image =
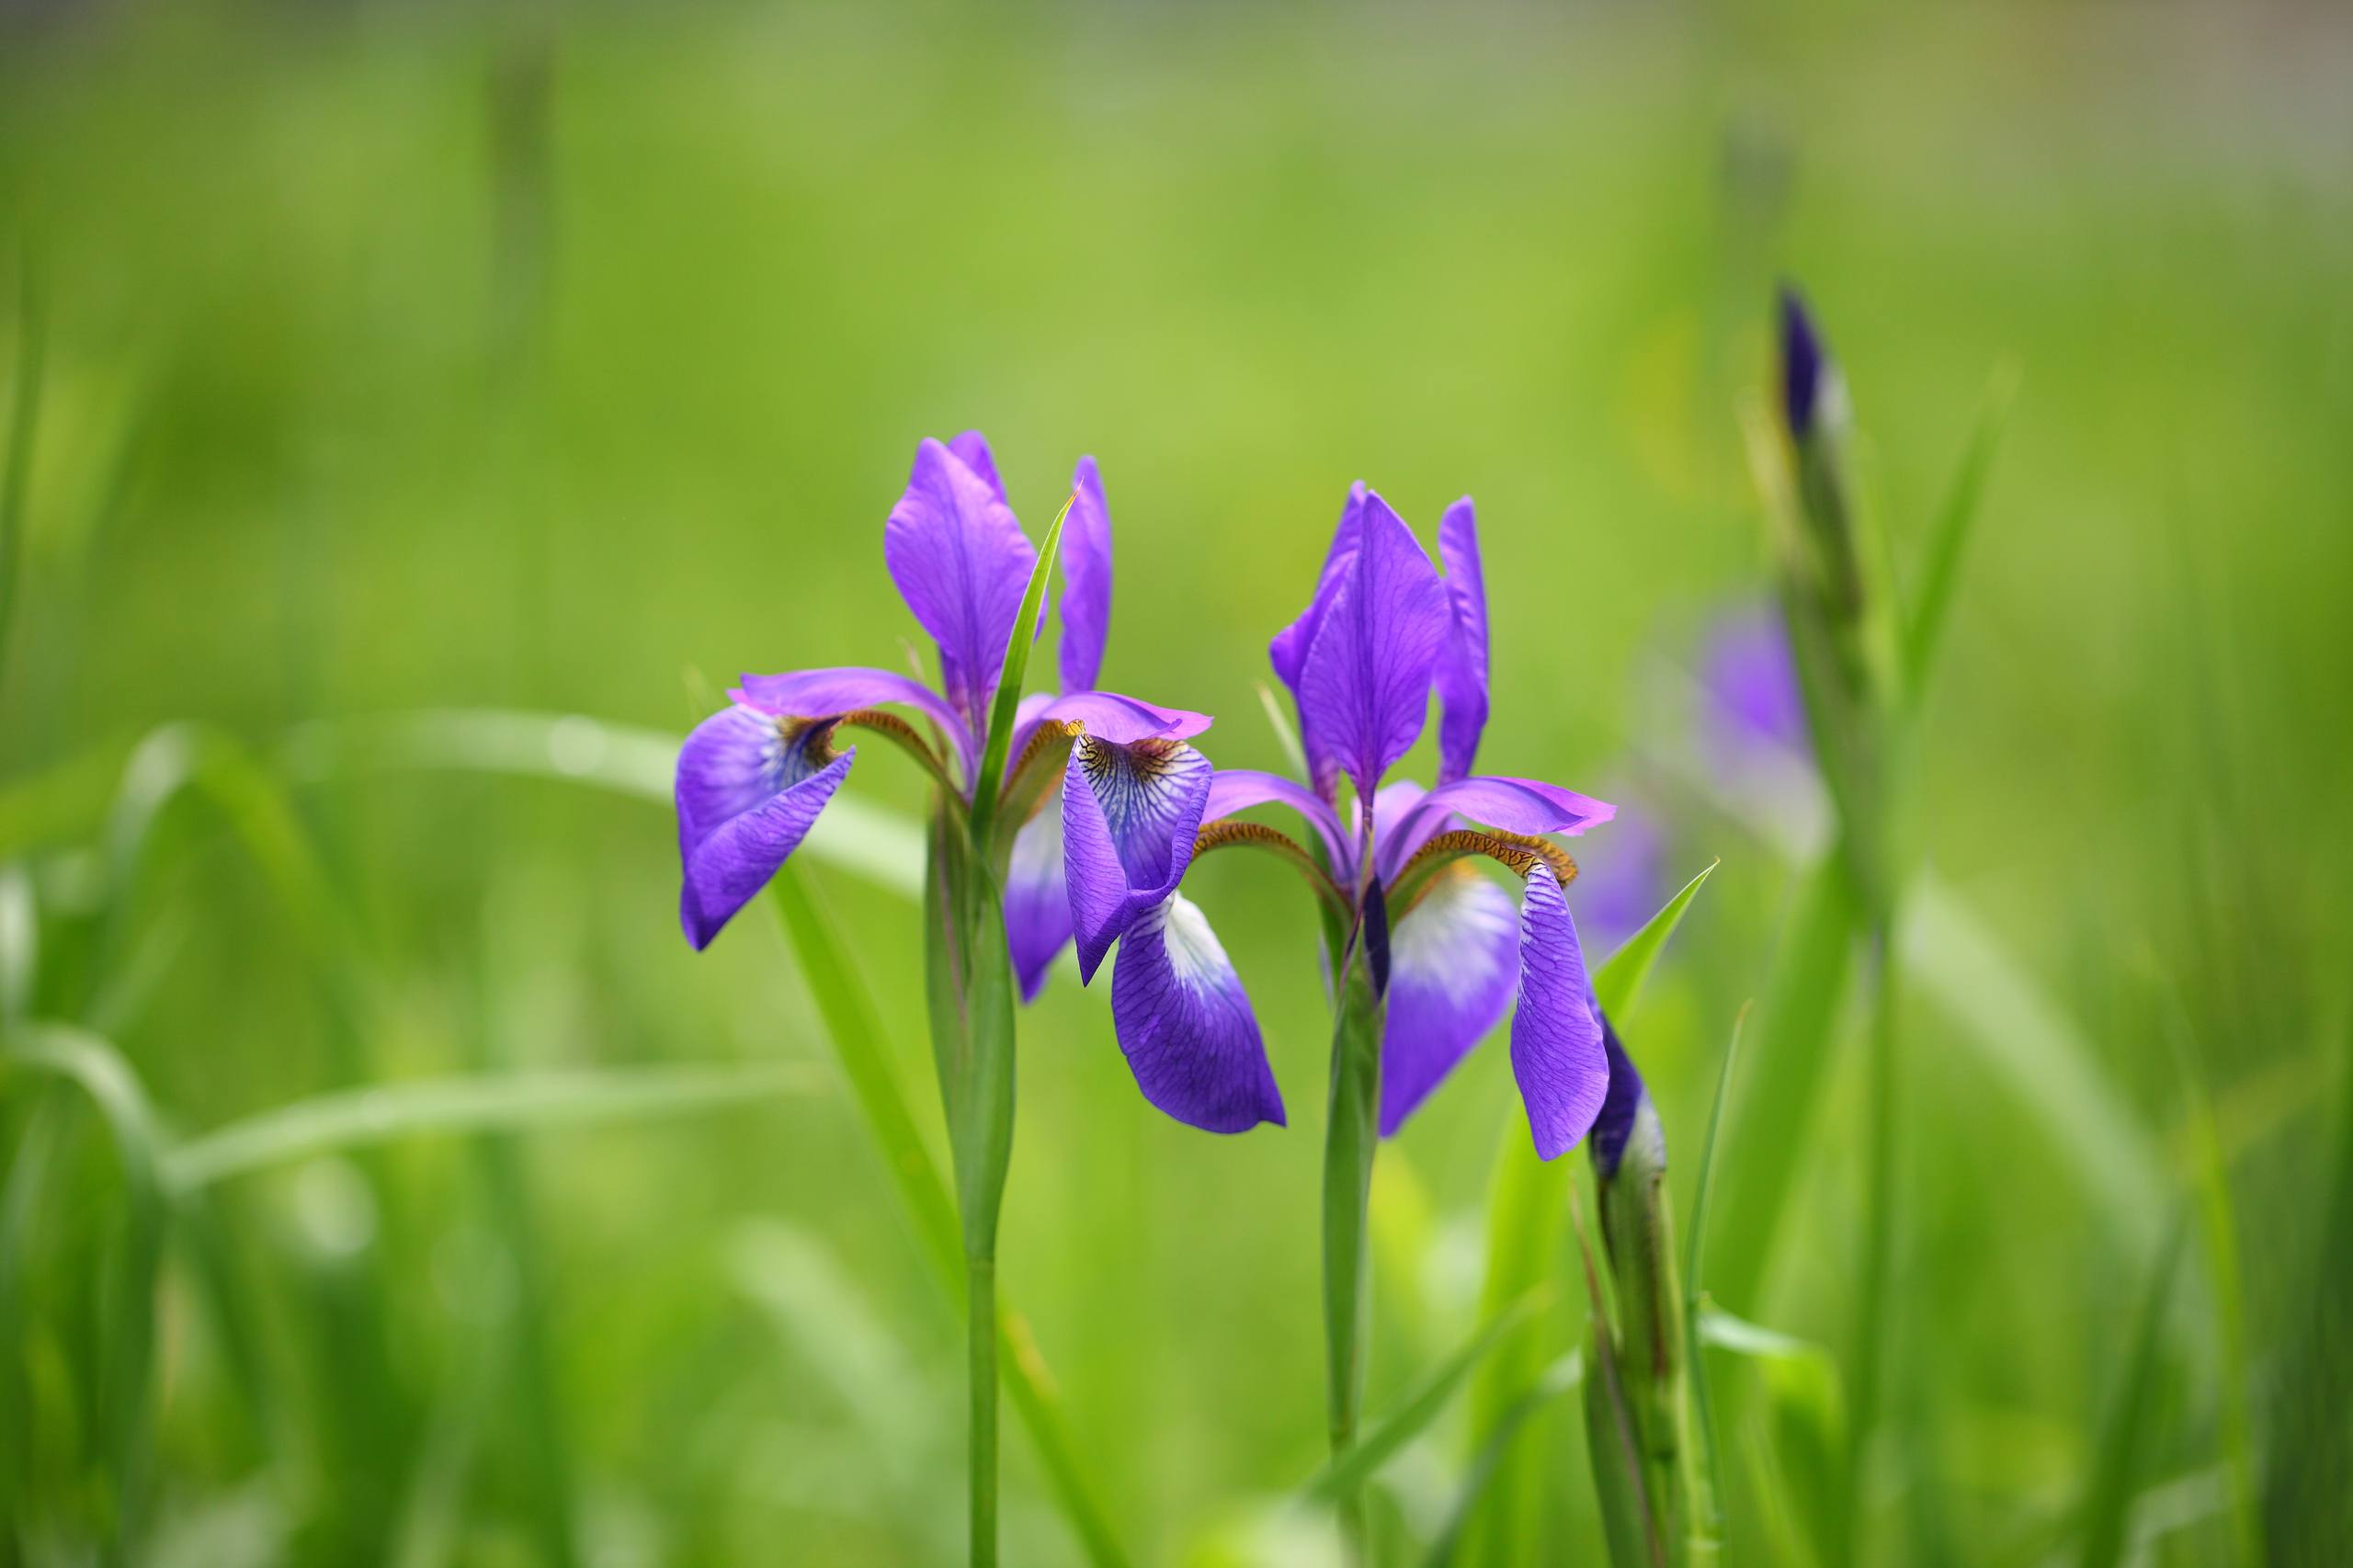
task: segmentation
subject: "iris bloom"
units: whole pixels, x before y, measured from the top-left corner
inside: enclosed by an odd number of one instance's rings
[[[1176,890],[1195,856],[1232,845],[1267,848],[1301,868],[1326,907],[1339,979],[1360,963],[1380,1006],[1379,1131],[1392,1135],[1515,1002],[1510,1059],[1540,1156],[1550,1160],[1576,1144],[1594,1122],[1609,1079],[1601,1027],[1563,888],[1575,866],[1545,835],[1576,835],[1612,817],[1612,807],[1548,782],[1472,772],[1488,711],[1487,618],[1472,505],[1466,498],[1447,510],[1438,533],[1443,579],[1396,511],[1360,483],[1351,491],[1309,608],[1270,644],[1272,665],[1295,699],[1308,780],[1248,770],[1217,771],[1171,733],[1130,742],[1091,733],[1071,750],[1061,812],[1071,908],[1082,972],[1088,979],[1118,943],[1111,994],[1117,1035],[1145,1097],[1181,1122],[1230,1132],[1285,1118],[1253,1011],[1237,974],[1200,911]],[[1433,688],[1441,701],[1436,786],[1385,777],[1422,734]],[[1303,841],[1236,814],[1265,803],[1290,807],[1309,829]],[[1518,904],[1475,869],[1482,858],[1524,880]]]
[[[839,745],[845,732],[864,731],[898,744],[932,775],[949,812],[969,814],[1003,661],[1038,556],[1009,507],[985,439],[969,430],[947,444],[927,438],[919,445],[909,483],[884,527],[884,562],[909,610],[936,643],[939,686],[884,668],[842,666],[741,678],[731,706],[697,725],[680,752],[675,790],[684,874],[680,915],[688,940],[699,949],[769,881],[803,838],[852,767],[857,748]],[[1109,609],[1108,526],[1093,460],[1081,460],[1062,557],[1067,585],[1061,608],[1063,696],[1025,702],[1000,792],[999,819],[1016,824],[1060,778],[1049,743],[1079,732],[1123,744],[1199,733],[1207,718],[1093,689]]]

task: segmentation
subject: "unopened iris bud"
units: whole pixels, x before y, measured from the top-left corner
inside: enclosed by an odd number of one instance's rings
[[[1665,1184],[1666,1147],[1661,1119],[1638,1072],[1605,1016],[1604,1044],[1609,1065],[1609,1088],[1590,1137],[1605,1252],[1615,1282],[1620,1319],[1616,1359],[1642,1470],[1641,1494],[1651,1515],[1653,1530],[1677,1564],[1693,1561],[1695,1545],[1712,1538],[1712,1490],[1707,1481],[1691,1405],[1685,1310]]]

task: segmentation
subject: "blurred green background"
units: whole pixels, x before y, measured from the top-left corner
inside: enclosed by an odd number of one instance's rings
[[[163,1256],[139,1561],[170,1564],[950,1562],[961,1535],[959,1329],[920,1263],[785,949],[757,908],[699,957],[677,935],[675,831],[665,808],[557,780],[318,766],[320,741],[367,717],[452,707],[573,712],[678,734],[735,671],[897,662],[915,632],[881,568],[880,530],[920,436],[983,428],[1034,535],[1083,451],[1100,459],[1118,541],[1108,686],[1215,713],[1221,765],[1281,766],[1257,699],[1266,641],[1303,602],[1348,482],[1370,479],[1424,530],[1464,490],[1478,498],[1496,631],[1489,767],[1586,789],[1657,829],[1655,859],[1606,828],[1575,846],[1588,875],[1670,891],[1722,858],[1630,1028],[1680,1156],[1696,1151],[1733,1017],[1772,974],[1807,803],[1709,766],[1692,678],[1709,625],[1764,595],[1766,555],[1737,415],[1766,392],[1772,284],[1800,279],[1849,377],[1878,510],[1907,570],[2002,367],[2023,387],[1976,528],[1924,749],[1918,835],[1947,919],[1905,1003],[1893,1362],[1868,1562],[2069,1562],[2159,1238],[2188,1225],[2140,1431],[2131,1551],[2159,1564],[2237,1561],[2232,1421],[2245,1415],[2273,1561],[2343,1561],[2352,1200],[2344,1166],[2353,672],[2353,20],[2334,6],[1634,6],[48,5],[0,13],[0,406],[16,412],[14,607],[0,685],[0,1015],[74,1022],[110,1039],[171,1132],[195,1135],[332,1089],[509,1069],[733,1066],[728,1104],[487,1138],[434,1131],[224,1176]],[[1002,1278],[1030,1315],[1112,1515],[1141,1563],[1317,1562],[1324,1536],[1282,1500],[1323,1458],[1315,1200],[1326,1028],[1305,903],[1267,866],[1220,856],[1191,880],[1255,996],[1293,1125],[1215,1140],[1162,1119],[1133,1091],[1103,1005],[1066,971],[1026,1017]],[[85,1562],[126,1494],[108,1438],[132,1204],[87,1104],[17,1065],[0,1076],[10,1562]],[[1381,1157],[1375,1411],[1472,1326],[1489,1171],[1513,1092],[1493,1040]],[[1743,1315],[1845,1353],[1862,1165],[1847,1027],[1816,1127],[1729,1126],[1729,1149],[1802,1139],[1789,1217]],[[908,1094],[936,1134],[913,907],[867,879],[813,869],[881,1006]],[[1527,1436],[1552,1484],[1518,1561],[1600,1561],[1574,1401]],[[1733,1562],[1804,1560],[1773,1528],[1770,1402],[1732,1387]],[[1444,1422],[1386,1472],[1387,1506],[1427,1528],[1476,1436]],[[1079,1560],[1009,1424],[1007,1562]],[[226,813],[190,795],[139,820],[178,746],[254,758]],[[872,747],[850,792],[913,814],[915,773]],[[576,727],[574,767],[622,743]]]

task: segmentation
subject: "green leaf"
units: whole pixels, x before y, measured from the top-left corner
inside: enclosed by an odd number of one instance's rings
[[[1735,1019],[1720,1071],[1696,1177],[1684,1269],[1686,1339],[1692,1347],[1690,1371],[1699,1492],[1694,1500],[1694,1543],[1721,1549],[1722,1458],[1715,1427],[1714,1410],[1699,1325],[1704,1287],[1701,1271],[1708,1206],[1725,1108],[1751,1005],[1745,1003]]]
[[[1545,1407],[1580,1386],[1584,1378],[1582,1354],[1573,1349],[1549,1365],[1529,1389],[1515,1399],[1485,1435],[1465,1472],[1449,1514],[1424,1560],[1425,1568],[1450,1568],[1472,1514],[1523,1426]]]
[[[417,1135],[519,1131],[651,1119],[809,1091],[815,1085],[809,1072],[796,1063],[533,1070],[372,1085],[315,1096],[254,1116],[183,1142],[165,1157],[165,1171],[174,1187],[200,1186],[326,1152]]]
[[[1594,993],[1604,1012],[1614,1017],[1631,1014],[1659,956],[1673,935],[1699,890],[1722,862],[1715,859],[1682,887],[1673,898],[1622,945],[1593,975]]]
[[[580,715],[490,710],[429,710],[387,717],[315,722],[294,732],[282,749],[282,762],[290,778],[315,780],[378,771],[441,770],[476,771],[590,785],[668,807],[680,738],[673,734]],[[795,854],[795,858],[827,864],[915,903],[921,897],[923,828],[905,814],[846,793],[835,794]]]
[[[1752,1438],[1768,1450],[1756,1456],[1774,1479],[1765,1501],[1770,1506],[1775,1537],[1784,1540],[1784,1558],[1809,1562],[1822,1559],[1838,1527],[1837,1466],[1847,1442],[1843,1390],[1836,1360],[1826,1347],[1738,1318],[1710,1304],[1703,1304],[1698,1319],[1700,1345],[1755,1362],[1768,1402],[1768,1424],[1751,1429]]]
[[[22,597],[20,581],[25,569],[24,524],[42,392],[46,316],[38,265],[29,252],[21,258],[20,306],[11,416],[6,454],[0,456],[0,671],[6,670],[16,604]]]
[[[1726,1145],[1714,1241],[1715,1295],[1745,1304],[1756,1301],[1799,1160],[1811,1148],[1808,1134],[1832,1046],[1832,1029],[1847,981],[1859,908],[1839,856],[1825,855],[1803,881],[1756,1022],[1745,1091],[1735,1100],[1737,1137]]]
[[[2123,1560],[2132,1500],[2139,1491],[2157,1418],[2164,1326],[2182,1238],[2182,1226],[2176,1221],[2143,1283],[2118,1384],[2110,1398],[2082,1506],[2080,1562],[2083,1568],[2113,1568]]]
[[[1549,1295],[1549,1288],[1540,1286],[1500,1315],[1485,1322],[1463,1346],[1423,1379],[1393,1410],[1375,1423],[1351,1448],[1331,1459],[1303,1490],[1308,1496],[1330,1503],[1360,1489],[1391,1459],[1434,1423],[1474,1368],[1514,1329],[1532,1316]]]
[[[986,858],[1012,734],[1045,597],[1055,562],[1064,521],[1077,496],[1074,491],[1056,514],[1039,550],[1037,562],[1013,625],[993,705],[987,736],[979,766],[972,807],[972,839]]]
[[[1997,370],[1931,536],[1917,597],[1909,618],[1904,656],[1904,692],[1909,712],[1916,719],[1924,708],[1926,690],[1940,652],[1961,564],[1992,463],[2006,427],[2018,384],[2015,369]]]
[[[103,1545],[101,1561],[111,1566],[138,1561],[154,1421],[153,1381],[157,1324],[157,1293],[169,1210],[159,1165],[160,1137],[143,1089],[133,1070],[110,1042],[84,1031],[51,1023],[20,1028],[0,1057],[0,1066],[55,1074],[77,1085],[96,1106],[114,1142],[126,1192],[128,1221],[123,1236],[119,1289],[113,1293],[101,1344],[99,1415],[100,1449],[111,1461],[117,1500],[112,1528]]]

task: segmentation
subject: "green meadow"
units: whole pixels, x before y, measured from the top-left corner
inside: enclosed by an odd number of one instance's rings
[[[2353,25],[2325,6],[1552,6],[51,4],[0,5],[0,1567],[889,1565],[964,1562],[963,1301],[908,1170],[949,1159],[925,1017],[921,772],[874,744],[785,882],[698,954],[680,937],[671,759],[737,674],[932,657],[882,570],[882,528],[921,437],[983,429],[1033,540],[1091,452],[1109,496],[1117,583],[1103,684],[1217,717],[1199,744],[1221,767],[1283,768],[1266,644],[1304,605],[1350,482],[1372,482],[1427,540],[1455,496],[1477,498],[1495,650],[1483,764],[1614,801],[1568,891],[1595,966],[1709,867],[1669,940],[1601,971],[1659,1111],[1708,1403],[1725,1568],[2353,1562]],[[1254,1000],[1290,1124],[1215,1138],[1147,1106],[1114,1042],[1108,990],[1065,960],[1019,1025],[1016,1134],[997,1262],[1025,1382],[1004,1414],[1003,1561],[1021,1568],[1340,1566],[1328,1492],[1317,1215],[1330,1026],[1310,904],[1262,858],[1217,855],[1188,878]],[[1376,1160],[1365,1492],[1373,1565],[1610,1563],[1580,1389],[1597,1372],[1577,1226],[1597,1222],[1586,1152],[1535,1165],[1499,1028]],[[1899,616],[1949,588],[1892,819],[1902,897],[1886,954],[1823,908],[1836,812],[1804,756],[1727,755],[1705,676],[1716,628],[1774,606],[1775,289],[1802,287],[1854,406],[1853,479]]]

